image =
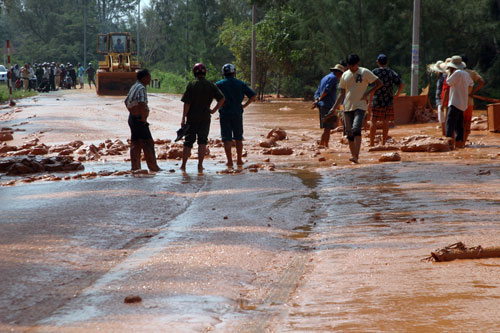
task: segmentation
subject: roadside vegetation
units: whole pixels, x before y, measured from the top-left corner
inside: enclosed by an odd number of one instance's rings
[[[38,95],[38,92],[34,91],[30,91],[26,92],[22,89],[18,90],[14,90],[13,93],[13,99],[19,99],[33,96]],[[0,104],[9,100],[9,90],[7,85],[5,84],[0,84]]]
[[[141,8],[139,51],[143,67],[154,70],[153,78],[157,77],[161,83],[160,91],[178,93],[183,91],[193,65],[200,61],[208,66],[209,80],[214,81],[220,79],[220,67],[229,62],[236,64],[238,78],[250,81],[252,22],[252,4],[256,5],[256,87],[259,94],[276,94],[289,97],[311,97],[321,79],[331,67],[351,53],[357,53],[361,58],[361,65],[370,69],[376,68],[375,60],[380,52],[389,56],[389,66],[397,71],[405,81],[405,92],[409,93],[412,56],[412,33],[413,1],[403,0],[384,1],[352,0],[213,0],[150,0],[150,6]],[[137,41],[137,0],[90,0],[86,1],[62,0],[0,0],[0,41],[11,39],[14,50],[13,57],[14,63],[56,61],[75,64],[83,61],[83,11],[87,12],[87,62],[99,60],[101,56],[96,53],[96,39],[98,33],[125,31],[131,32]],[[419,60],[419,87],[423,88],[430,84],[433,92],[436,79],[426,71],[426,65],[456,55],[467,55],[469,68],[477,70],[487,82],[480,94],[500,99],[500,38],[500,0],[454,0],[452,7],[447,0],[421,1]]]

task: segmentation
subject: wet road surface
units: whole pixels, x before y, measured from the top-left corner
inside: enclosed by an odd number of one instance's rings
[[[292,156],[271,156],[279,171],[224,175],[215,173],[223,168],[223,153],[214,149],[217,158],[207,160],[205,175],[195,173],[195,161],[188,161],[188,173],[162,171],[156,175],[122,176],[58,182],[38,182],[0,188],[0,266],[0,331],[188,331],[252,332],[313,331],[495,331],[500,325],[498,307],[499,259],[431,263],[420,261],[432,251],[461,240],[469,246],[499,246],[499,135],[473,131],[469,148],[445,153],[402,153],[402,163],[378,164],[380,153],[368,153],[364,145],[359,166],[348,165],[347,147],[339,143],[340,133],[333,134],[331,149],[320,150],[314,145],[321,132],[317,127],[317,111],[311,111],[309,102],[284,101],[251,105],[245,113],[245,133],[249,164],[268,158],[256,144],[271,128],[283,127],[290,137],[284,144],[296,150]],[[97,98],[87,91],[42,96],[28,101],[20,112],[0,114],[6,125],[24,129],[14,137],[16,144],[35,136],[50,144],[68,142],[75,138],[90,142],[129,137],[121,98]],[[181,105],[177,96],[155,94],[150,97],[152,132],[156,138],[172,138],[180,120]],[[389,132],[396,137],[420,134],[438,134],[434,124],[399,126]],[[86,163],[86,171],[129,169],[122,155],[106,161]],[[137,294],[144,300],[138,304],[123,304],[124,297]],[[178,161],[160,161],[163,169],[178,168]],[[218,123],[213,120],[211,138],[218,138]],[[318,156],[325,156],[326,162],[318,163]]]

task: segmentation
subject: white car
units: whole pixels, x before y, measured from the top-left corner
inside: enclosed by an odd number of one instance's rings
[[[7,76],[7,69],[4,67],[6,66],[0,65],[0,82],[5,82],[6,84],[8,79]]]

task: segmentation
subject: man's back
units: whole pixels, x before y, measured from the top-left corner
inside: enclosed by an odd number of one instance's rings
[[[184,94],[182,97],[181,101],[185,103],[190,104],[190,110],[189,108],[188,118],[198,117],[201,116],[205,118],[210,118],[210,106],[214,98],[219,101],[220,99],[224,98],[224,96],[217,87],[216,85],[210,82],[203,77],[199,77],[195,80],[191,81],[188,85]]]
[[[222,113],[230,113],[235,112],[239,113],[243,112],[241,103],[246,95],[249,99],[257,94],[244,82],[233,77],[227,77],[216,83],[217,87],[221,90],[224,95],[226,100],[224,104],[219,111]]]
[[[467,109],[468,103],[468,96],[469,86],[473,86],[473,81],[469,74],[464,70],[457,70],[446,79],[446,83],[450,86],[450,94],[449,98],[448,107],[452,105],[461,110],[464,111]]]
[[[402,83],[399,75],[392,70],[386,67],[382,68],[378,67],[372,71],[382,82],[383,86],[374,93],[373,100],[373,107],[384,107],[389,106],[393,104],[393,90],[395,85],[398,86]]]
[[[323,77],[317,90],[314,97],[318,100],[325,91],[328,94],[318,104],[318,106],[326,108],[331,108],[335,104],[336,98],[336,92],[337,84],[338,80],[335,74],[332,72]]]

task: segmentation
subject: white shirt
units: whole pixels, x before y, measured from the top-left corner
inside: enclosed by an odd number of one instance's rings
[[[362,99],[363,96],[366,91],[368,85],[372,83],[379,78],[369,70],[363,67],[359,67],[354,73],[349,70],[343,73],[339,85],[340,89],[345,89],[346,94],[344,100],[344,109],[346,112],[353,111],[359,109],[367,111],[367,102]]]
[[[468,104],[469,86],[473,86],[474,82],[471,77],[466,71],[462,70],[456,70],[452,75],[447,77],[446,83],[450,86],[450,93],[448,106],[452,106],[452,105],[462,111],[467,110]]]

